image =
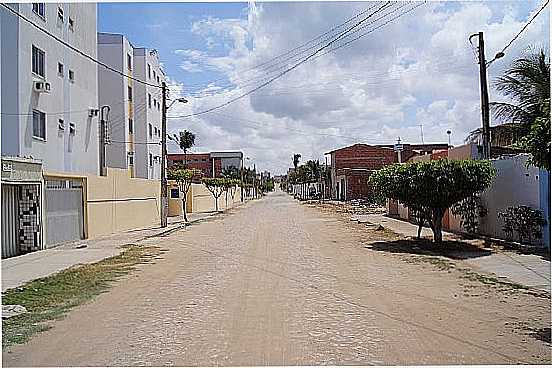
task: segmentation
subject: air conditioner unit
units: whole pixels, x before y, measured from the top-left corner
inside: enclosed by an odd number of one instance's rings
[[[42,81],[35,81],[34,83],[33,81],[34,90],[39,93],[50,93],[51,88],[50,83]]]
[[[91,108],[89,108],[89,111],[88,116],[91,117],[97,117],[99,114],[99,109]]]

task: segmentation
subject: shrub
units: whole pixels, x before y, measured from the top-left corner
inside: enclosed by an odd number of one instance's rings
[[[498,217],[504,221],[503,230],[506,234],[509,240],[513,240],[514,232],[517,233],[519,242],[522,243],[527,239],[528,244],[531,244],[533,239],[542,239],[542,228],[546,223],[542,211],[526,206],[520,205],[522,206],[509,207],[504,211],[499,213]]]
[[[451,208],[451,210],[454,215],[460,216],[460,223],[464,230],[470,233],[474,234],[478,232],[479,228],[479,218],[487,216],[487,209],[481,204],[481,198],[476,194],[474,194],[455,204]]]

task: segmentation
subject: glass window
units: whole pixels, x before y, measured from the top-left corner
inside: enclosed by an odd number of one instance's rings
[[[150,109],[151,107],[152,99],[151,94],[148,93],[148,105]]]
[[[129,133],[132,134],[133,132],[133,119],[128,118],[130,119],[128,120],[129,126]]]
[[[128,86],[128,99],[131,103],[133,98],[132,93],[132,87]]]
[[[147,65],[148,79],[151,79],[151,68],[150,64]]]
[[[42,139],[46,139],[45,130],[45,113],[42,112],[37,110],[33,110],[33,137],[41,138]]]
[[[64,15],[63,10],[60,6],[58,9],[58,20],[62,22],[64,21]]]
[[[68,23],[69,27],[69,29],[73,31],[74,29],[74,21],[73,19],[69,17]]]
[[[69,71],[69,79],[70,81],[74,81],[74,71],[70,70]]]
[[[42,77],[45,77],[45,55],[44,51],[40,50],[40,49],[33,45],[32,48],[32,72]]]
[[[149,137],[152,138],[152,125],[150,122],[149,127]]]
[[[127,54],[127,64],[128,70],[132,70],[132,58],[130,54]]]
[[[64,67],[62,63],[58,63],[58,74],[61,76],[65,75],[64,74]]]
[[[149,165],[152,166],[153,166],[153,157],[152,153],[149,153]]]
[[[32,3],[32,10],[38,15],[44,18],[45,16],[45,3]]]

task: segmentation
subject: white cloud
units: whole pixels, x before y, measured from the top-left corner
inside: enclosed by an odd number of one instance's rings
[[[172,120],[170,125],[174,130],[189,129],[198,134],[198,150],[243,149],[261,168],[283,173],[291,163],[292,153],[303,153],[303,159],[323,159],[323,153],[335,148],[357,142],[378,143],[393,143],[399,135],[406,142],[419,142],[422,123],[425,142],[447,142],[446,130],[451,130],[453,144],[461,144],[468,132],[480,125],[478,66],[468,40],[470,35],[479,31],[485,32],[487,58],[491,57],[521,28],[527,19],[526,3],[518,2],[495,4],[476,2],[447,4],[432,2],[344,48],[309,62],[259,91],[211,114]],[[206,50],[176,50],[183,59],[180,67],[191,72],[210,69],[223,73],[226,78],[209,84],[194,94],[204,97],[191,99],[189,104],[176,106],[169,115],[184,115],[223,103],[257,86],[279,69],[268,65],[256,70],[249,69],[324,32],[339,20],[344,19],[374,3],[263,3],[249,5],[246,19],[221,19],[210,17],[196,21],[190,30],[205,39]],[[544,11],[509,50],[506,57],[495,63],[489,71],[489,82],[497,75],[530,44],[542,44],[548,49],[549,17]],[[227,45],[223,55],[210,54],[216,46]]]

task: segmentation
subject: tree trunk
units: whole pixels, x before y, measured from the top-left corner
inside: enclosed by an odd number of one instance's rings
[[[418,221],[418,226],[417,239],[421,239],[421,234],[423,227],[424,221],[422,216]]]
[[[226,191],[225,194],[225,201],[226,209],[228,209],[228,191]]]
[[[182,200],[182,204],[183,208],[182,213],[183,211],[183,217],[185,222],[188,222],[186,210],[186,192],[185,195],[184,199],[183,197]]]
[[[442,220],[444,213],[445,212],[439,209],[434,209],[432,215],[432,221],[433,225],[432,229],[434,234],[434,242],[439,243],[443,242],[442,241]]]
[[[184,167],[186,170],[187,166],[187,151],[188,150],[184,149]]]
[[[218,211],[218,197],[214,197],[215,199],[215,209],[217,213]]]

